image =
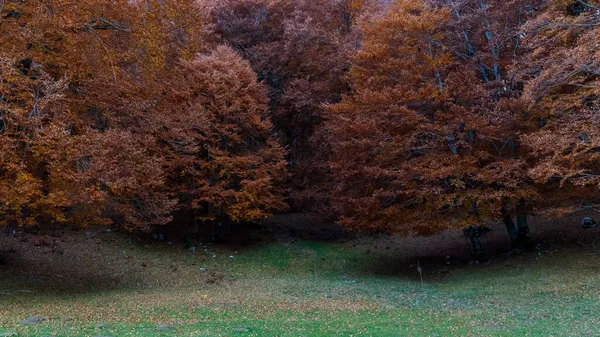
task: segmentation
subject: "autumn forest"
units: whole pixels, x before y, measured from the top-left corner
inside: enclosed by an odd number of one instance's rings
[[[431,234],[447,229],[481,227],[492,221],[503,221],[515,246],[527,244],[526,214],[534,211],[559,216],[592,198],[600,182],[599,163],[600,54],[598,47],[600,10],[593,1],[525,0],[388,1],[352,0],[295,1],[276,0],[72,1],[0,1],[0,7],[0,138],[0,223],[4,226],[37,226],[41,224],[114,224],[130,230],[151,230],[157,226],[177,225],[178,214],[206,226],[215,221],[256,222],[282,211],[314,212],[358,231]]]
[[[243,229],[260,227],[275,216],[297,214],[331,224],[356,235],[429,238],[451,231],[465,237],[471,258],[478,265],[490,260],[481,241],[490,226],[501,229],[510,254],[535,251],[531,258],[543,256],[545,247],[532,233],[531,219],[560,222],[576,213],[579,221],[572,227],[594,229],[600,190],[600,2],[593,0],[0,0],[0,231],[14,236],[23,231],[102,228],[129,235],[161,235],[165,232],[212,232],[212,242],[226,223]],[[273,262],[289,255],[304,256],[311,284],[320,280],[317,247],[297,248],[288,240]],[[322,250],[349,283],[345,269],[352,253]],[[424,336],[433,331],[446,331],[445,335],[468,335],[453,330],[459,323],[438,330],[421,330],[401,335]],[[32,243],[55,254],[58,238]],[[410,268],[418,268],[416,285],[427,284],[419,257]],[[198,239],[190,248],[218,260]],[[203,281],[214,285],[229,279],[216,272]],[[580,239],[576,244],[589,250],[597,241]],[[555,335],[556,329],[540,327],[540,335]],[[124,263],[132,263],[131,257],[117,248]],[[425,301],[437,301],[439,294],[430,293]],[[237,250],[225,262],[237,261]],[[478,336],[497,334],[472,330]],[[138,263],[146,269],[152,259]],[[0,336],[3,331],[0,304]],[[458,245],[444,241],[449,249]]]

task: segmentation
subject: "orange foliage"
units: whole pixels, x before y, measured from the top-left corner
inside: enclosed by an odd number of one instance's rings
[[[338,216],[350,229],[426,234],[508,218],[514,207],[523,219],[529,205],[542,205],[539,194],[568,185],[566,196],[547,199],[557,203],[584,196],[590,187],[600,185],[600,120],[598,116],[600,89],[598,1],[502,0],[337,0],[315,1],[260,0],[132,0],[2,1],[0,25],[0,226],[72,223],[82,225],[115,223],[125,228],[149,230],[153,226],[170,224],[177,209],[201,220],[257,221],[288,207],[286,197],[302,210],[314,209]]]
[[[222,39],[236,49],[249,61],[261,80],[268,86],[270,113],[282,144],[288,148],[288,159],[292,175],[290,184],[292,200],[295,206],[303,209],[314,208],[322,211],[329,206],[328,201],[330,174],[327,168],[329,146],[323,139],[326,135],[315,135],[315,131],[323,120],[324,105],[338,102],[348,89],[345,75],[349,67],[349,56],[359,44],[360,35],[356,25],[364,11],[375,8],[375,1],[350,0],[299,1],[262,0],[217,0],[213,13],[213,21]]]
[[[248,63],[229,47],[219,46],[209,54],[198,54],[194,60],[184,62],[179,85],[171,87],[173,97],[165,102],[170,112],[161,122],[168,131],[159,136],[163,142],[169,144],[169,156],[173,158],[173,172],[180,172],[179,177],[174,177],[180,184],[180,192],[187,191],[192,201],[190,207],[198,212],[202,219],[214,219],[226,216],[235,221],[264,220],[272,211],[285,209],[281,184],[286,178],[286,164],[283,150],[272,133],[272,125],[267,116],[267,95],[264,86],[257,82],[256,76]]]
[[[199,88],[189,74],[203,63],[194,55],[216,47],[203,3],[193,0],[163,1],[47,1],[8,2],[3,10],[10,12],[1,19],[0,34],[10,38],[2,40],[2,106],[4,126],[5,151],[1,205],[6,214],[4,224],[13,223],[20,225],[59,221],[82,225],[113,222],[130,229],[146,229],[171,222],[173,211],[179,207],[179,192],[170,182],[180,173],[172,171],[176,161],[165,148],[164,127],[174,119],[183,120],[188,109],[195,105],[201,118],[195,121],[205,128],[210,112],[200,113],[201,104],[215,104],[216,114],[235,106],[244,130],[233,128],[222,134],[229,122],[215,115],[211,129],[194,130],[202,135],[193,146],[204,150],[230,136],[233,142],[247,141],[244,137],[254,137],[269,144],[250,149],[229,162],[228,154],[220,153],[216,145],[209,155],[218,159],[219,166],[209,162],[207,156],[186,162],[185,170],[194,171],[198,166],[213,167],[212,171],[227,177],[236,174],[225,170],[247,170],[251,167],[269,165],[265,172],[251,171],[241,179],[223,185],[209,196],[203,194],[205,187],[198,186],[198,199],[226,210],[234,220],[254,220],[264,217],[268,211],[285,207],[280,200],[282,192],[271,185],[286,175],[281,160],[283,153],[270,134],[270,125],[264,113],[266,94],[256,82],[255,75],[230,53],[220,52],[219,56],[227,56],[229,61],[222,66],[228,77],[216,90],[209,76]],[[239,93],[232,93],[227,101],[221,94],[239,79],[240,90],[249,90],[247,101],[233,101]],[[24,70],[37,74],[27,77],[14,68],[20,63],[34,62]],[[213,101],[197,100],[215,89]],[[175,97],[191,100],[176,102],[181,111],[173,109]],[[209,173],[204,170],[196,179],[207,181]],[[246,109],[254,109],[253,115],[245,115]],[[217,132],[214,136],[207,138],[209,132]],[[252,132],[238,134],[249,128]]]
[[[560,180],[561,185],[568,183],[579,185],[600,185],[600,175],[597,170],[600,160],[598,149],[600,145],[600,116],[597,112],[600,108],[600,50],[598,42],[600,31],[599,8],[597,2],[579,3],[581,12],[571,13],[565,2],[546,1],[538,16],[524,27],[525,46],[530,49],[524,60],[529,67],[518,69],[517,74],[527,81],[524,94],[530,103],[531,121],[539,126],[522,137],[528,145],[535,163],[531,170],[531,177],[542,184]]]
[[[525,160],[519,156],[515,144],[518,133],[519,111],[525,105],[521,101],[501,92],[502,59],[498,58],[498,69],[486,66],[486,76],[482,76],[472,65],[473,60],[465,60],[454,49],[453,40],[445,33],[456,28],[467,29],[461,20],[457,20],[453,12],[445,8],[436,8],[423,1],[395,1],[389,12],[365,29],[363,48],[354,57],[350,75],[353,91],[342,102],[331,107],[328,114],[333,149],[332,168],[334,173],[335,187],[332,198],[335,209],[350,228],[361,230],[430,234],[440,230],[483,224],[487,221],[499,219],[506,204],[535,196],[535,191],[528,181]],[[487,43],[477,48],[484,54],[489,47]],[[491,59],[481,54],[480,63]],[[496,74],[494,78],[487,74],[490,68]]]

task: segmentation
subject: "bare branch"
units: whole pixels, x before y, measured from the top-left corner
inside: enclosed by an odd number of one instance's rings
[[[130,29],[122,27],[121,26],[110,21],[104,18],[100,17],[101,18],[94,18],[89,21],[84,27],[81,28],[84,30],[88,30],[92,29],[97,30],[116,30],[124,32],[130,32]]]
[[[590,3],[588,3],[582,0],[575,0],[579,3],[587,7],[595,9],[600,9],[600,8]]]
[[[6,295],[11,296],[17,293],[31,293],[34,291],[28,290],[17,290],[13,291],[6,291],[0,292],[0,295]]]
[[[596,205],[582,206],[578,208],[574,209],[573,209],[571,213],[575,213],[576,212],[585,210],[589,209],[593,209],[597,210],[597,208],[600,208],[600,204],[594,204]]]
[[[116,70],[115,66],[109,51],[101,37],[92,29],[86,30],[91,33],[99,42],[105,51],[111,67],[113,73],[113,77],[114,81],[117,81],[117,77]]]
[[[29,115],[28,116],[29,119],[31,119],[37,115],[38,109],[38,105],[40,93],[40,91],[39,87],[35,87],[34,90],[33,95],[34,93],[34,103],[31,111]]]

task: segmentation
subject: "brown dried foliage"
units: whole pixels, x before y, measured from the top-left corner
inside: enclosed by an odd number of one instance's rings
[[[351,229],[425,234],[495,221],[523,199],[533,206],[562,208],[568,199],[584,199],[600,182],[600,141],[598,125],[600,57],[598,45],[599,9],[597,1],[511,0],[360,1],[354,0],[298,1],[277,0],[61,1],[7,1],[0,14],[0,213],[2,225],[33,225],[42,223],[117,224],[136,230],[171,223],[177,209],[201,221],[257,221],[287,207],[286,197],[300,210],[320,210],[322,216],[334,214]],[[562,188],[564,192],[542,200],[539,195]]]

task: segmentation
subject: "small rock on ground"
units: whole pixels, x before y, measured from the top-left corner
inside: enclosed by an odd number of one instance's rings
[[[107,325],[103,323],[99,323],[95,325],[95,327],[101,329],[106,327]]]
[[[155,328],[160,331],[169,331],[174,329],[174,327],[168,324],[160,324]]]
[[[20,324],[25,325],[36,325],[41,323],[42,322],[41,318],[37,317],[30,317],[28,318],[21,321],[20,320]]]
[[[17,335],[17,333],[13,332],[6,332],[4,333],[0,333],[0,337],[16,337]]]
[[[250,332],[250,329],[246,328],[234,328],[233,327],[232,332],[237,333],[246,333]]]

